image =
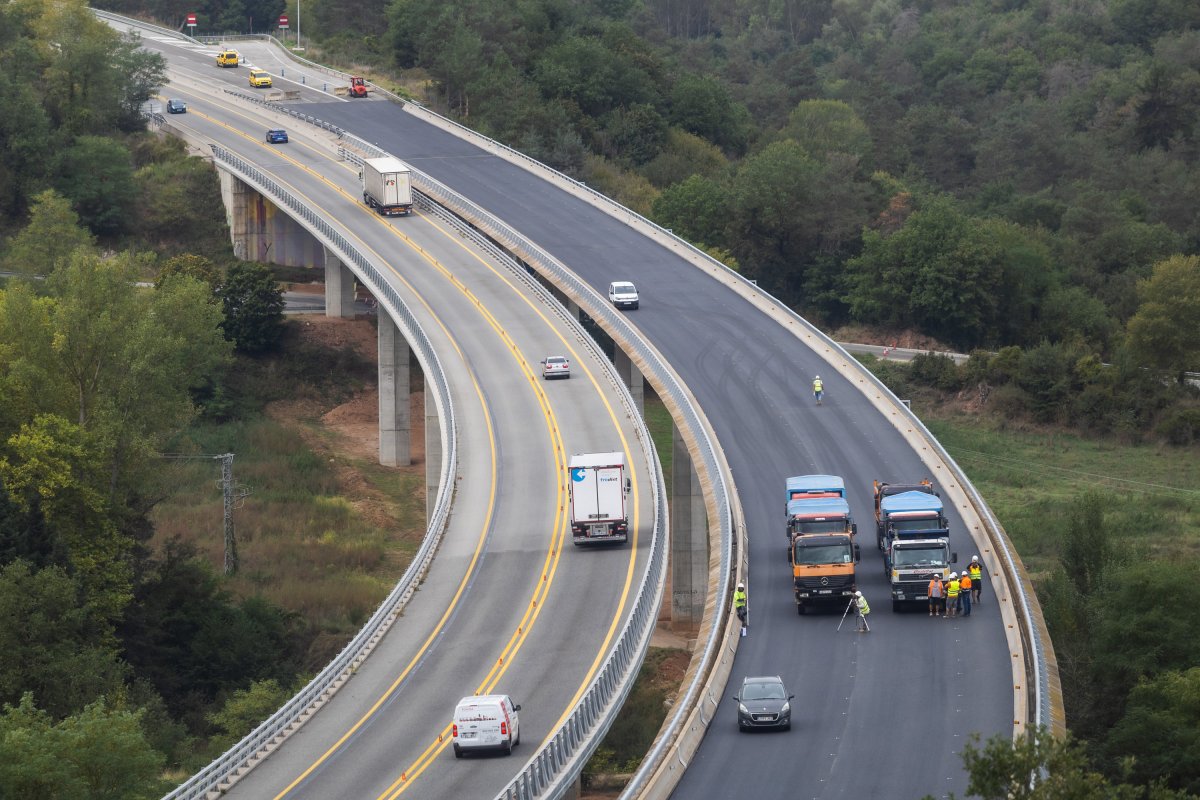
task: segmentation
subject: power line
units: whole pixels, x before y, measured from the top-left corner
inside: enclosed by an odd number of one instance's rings
[[[237,486],[234,481],[233,468],[234,452],[216,455],[202,454],[168,454],[160,454],[163,459],[184,460],[221,460],[221,477],[216,483],[223,496],[224,566],[224,575],[232,575],[238,571],[239,563],[234,523],[233,512],[244,505],[245,499],[252,491],[246,486]]]

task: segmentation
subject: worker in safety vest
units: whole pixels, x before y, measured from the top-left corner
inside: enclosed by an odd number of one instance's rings
[[[869,627],[865,619],[870,612],[870,608],[868,603],[861,591],[856,591],[854,595],[855,599],[854,601],[857,609],[856,620],[856,630],[869,632]]]
[[[813,386],[813,393],[817,404],[820,405],[822,401],[823,393],[823,383],[818,375],[814,377]]]
[[[960,607],[962,611],[961,616],[969,616],[971,613],[971,605],[972,599],[971,594],[973,583],[968,573],[964,572],[963,576],[960,579]]]
[[[982,566],[978,555],[974,555],[968,569],[968,573],[971,579],[972,587],[973,599],[976,604],[980,602],[982,587]]]
[[[745,591],[744,583],[739,583],[734,594],[734,609],[740,621],[745,624],[747,608],[747,595]]]
[[[941,616],[943,609],[944,611],[945,588],[941,580],[941,576],[935,573],[929,583],[928,589],[929,607],[929,616]]]
[[[946,618],[954,616],[958,609],[959,596],[961,591],[960,583],[956,572],[952,572],[949,580],[946,585]]]

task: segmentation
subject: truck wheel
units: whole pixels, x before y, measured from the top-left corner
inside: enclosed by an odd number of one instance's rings
[[[797,603],[797,611],[798,615],[806,615],[806,607],[801,603]]]

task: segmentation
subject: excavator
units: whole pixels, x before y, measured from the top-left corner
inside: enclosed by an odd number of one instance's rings
[[[366,98],[368,94],[368,89],[363,78],[358,76],[353,76],[350,80],[350,85],[348,95],[351,97],[362,98]]]

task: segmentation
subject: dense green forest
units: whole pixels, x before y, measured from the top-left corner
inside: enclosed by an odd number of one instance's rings
[[[1200,369],[1200,5],[1182,0],[765,3],[686,0],[517,1],[311,0],[304,23],[329,61],[376,64],[441,110],[599,188],[698,244],[830,330],[845,323],[869,326],[883,338],[911,330],[974,355],[966,366],[929,356],[908,367],[874,366],[892,386],[975,398],[986,413],[1026,425],[1059,426],[1194,449],[1200,438],[1200,399],[1182,373]],[[303,672],[312,630],[260,597],[233,597],[222,579],[183,545],[151,552],[148,511],[159,497],[157,459],[196,418],[231,413],[228,377],[236,352],[270,348],[278,338],[278,295],[260,265],[232,266],[212,171],[173,143],[146,134],[139,107],[165,79],[163,63],[93,20],[80,3],[24,0],[0,8],[0,268],[44,280],[9,279],[0,291],[0,606],[0,795],[36,798],[149,797],[161,792],[164,769],[189,771],[267,712]],[[1171,791],[1200,793],[1196,653],[1200,623],[1186,597],[1200,566],[1189,552],[1165,561],[1126,549],[1099,503],[1082,500],[1055,538],[1062,560],[1039,587],[1067,678],[1068,716],[1081,749],[1041,741],[972,763],[981,773],[1044,763],[1092,793],[1029,795],[1109,797],[1168,797]],[[213,31],[263,29],[285,4],[214,0],[196,5],[119,0],[105,5],[179,25],[191,10]],[[1014,790],[993,774],[994,795]],[[1135,524],[1162,525],[1153,513]]]

